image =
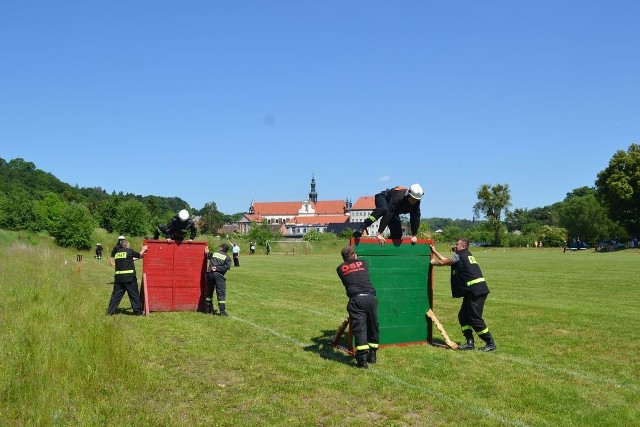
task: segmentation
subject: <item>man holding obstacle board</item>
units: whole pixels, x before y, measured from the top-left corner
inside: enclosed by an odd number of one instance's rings
[[[475,331],[480,338],[485,341],[486,345],[478,349],[484,352],[496,351],[496,346],[494,340],[482,317],[484,304],[490,291],[483,276],[480,268],[473,255],[469,250],[469,239],[459,239],[452,248],[454,254],[449,258],[442,256],[431,244],[431,250],[434,256],[430,263],[434,266],[451,266],[451,288],[453,298],[464,298],[458,316],[459,322],[467,342],[457,348],[461,350],[471,350],[475,348],[473,332]]]

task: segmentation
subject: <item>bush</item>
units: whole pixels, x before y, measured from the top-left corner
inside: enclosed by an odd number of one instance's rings
[[[93,231],[97,224],[85,206],[75,203],[66,206],[63,210],[60,218],[52,234],[55,238],[58,245],[65,247],[72,247],[78,249],[88,249],[93,246],[92,239]]]

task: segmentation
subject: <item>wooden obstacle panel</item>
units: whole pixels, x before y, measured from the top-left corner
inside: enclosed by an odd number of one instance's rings
[[[207,263],[203,250],[208,243],[196,241],[190,243],[173,241],[169,243],[165,240],[151,240],[144,243],[149,247],[143,259],[143,290],[142,295],[147,311],[194,311],[202,308],[204,298],[207,288],[205,275]]]
[[[388,239],[386,245],[381,245],[376,238],[363,238],[353,242],[359,258],[368,261],[371,281],[376,291],[378,299],[378,315],[381,345],[423,343],[431,340],[431,325],[425,315],[432,305],[433,292],[431,258],[430,240],[420,240],[412,245],[409,238],[392,240]]]

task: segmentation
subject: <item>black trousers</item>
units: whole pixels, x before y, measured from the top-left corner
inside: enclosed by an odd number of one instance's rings
[[[486,332],[487,327],[483,318],[483,308],[488,295],[476,296],[468,294],[463,297],[463,301],[458,316],[459,322],[462,328],[463,332],[471,327],[476,333],[481,333]]]
[[[225,276],[219,273],[213,272],[207,272],[207,279],[208,286],[207,299],[212,301],[214,292],[214,290],[217,296],[218,304],[226,304],[226,280]]]
[[[387,200],[383,194],[377,194],[375,197],[375,209],[371,214],[376,220],[386,215],[389,209]],[[389,222],[388,226],[390,233],[390,239],[398,239],[402,238],[402,228],[401,221],[399,215],[395,215]],[[384,230],[378,230],[379,233],[383,233]]]
[[[377,297],[371,295],[369,296],[357,296],[350,298],[347,306],[347,310],[350,316],[352,330],[355,340],[356,349],[365,346],[368,348],[368,344],[379,344],[379,328],[377,312],[378,302]]]
[[[233,260],[235,268],[240,266],[239,259],[239,255],[237,254],[233,254]]]
[[[137,278],[134,278],[130,281],[126,282],[114,283],[113,289],[107,312],[108,315],[114,315],[118,306],[126,291],[128,295],[134,314],[139,315],[143,315],[138,287]]]

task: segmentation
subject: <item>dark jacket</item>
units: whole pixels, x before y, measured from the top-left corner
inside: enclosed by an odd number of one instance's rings
[[[376,292],[369,278],[368,263],[362,259],[352,258],[338,265],[336,270],[345,288],[346,293],[349,298],[351,298],[360,293],[369,293],[375,295]]]
[[[455,298],[463,297],[468,294],[475,296],[479,296],[489,294],[489,289],[487,284],[483,277],[482,272],[474,257],[468,249],[464,249],[457,252],[459,258],[457,262],[451,265],[451,286],[452,296]]]
[[[197,229],[194,221],[190,218],[183,222],[177,214],[169,222],[165,227],[166,231],[166,235],[175,240],[182,240],[187,232],[188,230],[190,233],[189,239],[192,240],[196,238]]]
[[[120,247],[116,252],[114,256],[115,262],[115,270],[114,283],[122,283],[129,282],[133,280],[137,280],[134,262],[134,258],[138,259],[142,258],[141,254],[129,248]]]
[[[413,205],[409,203],[408,198],[405,194],[407,189],[403,187],[397,187],[385,190],[379,194],[384,196],[388,204],[388,210],[382,218],[378,229],[382,231],[386,229],[392,218],[401,214],[410,214],[411,235],[417,235],[420,223],[421,212],[420,209],[420,200],[418,200]]]
[[[209,261],[208,273],[217,273],[223,275],[231,268],[231,258],[225,253],[220,251],[218,252],[209,252],[206,256]],[[213,271],[213,267],[216,267],[215,271]]]

